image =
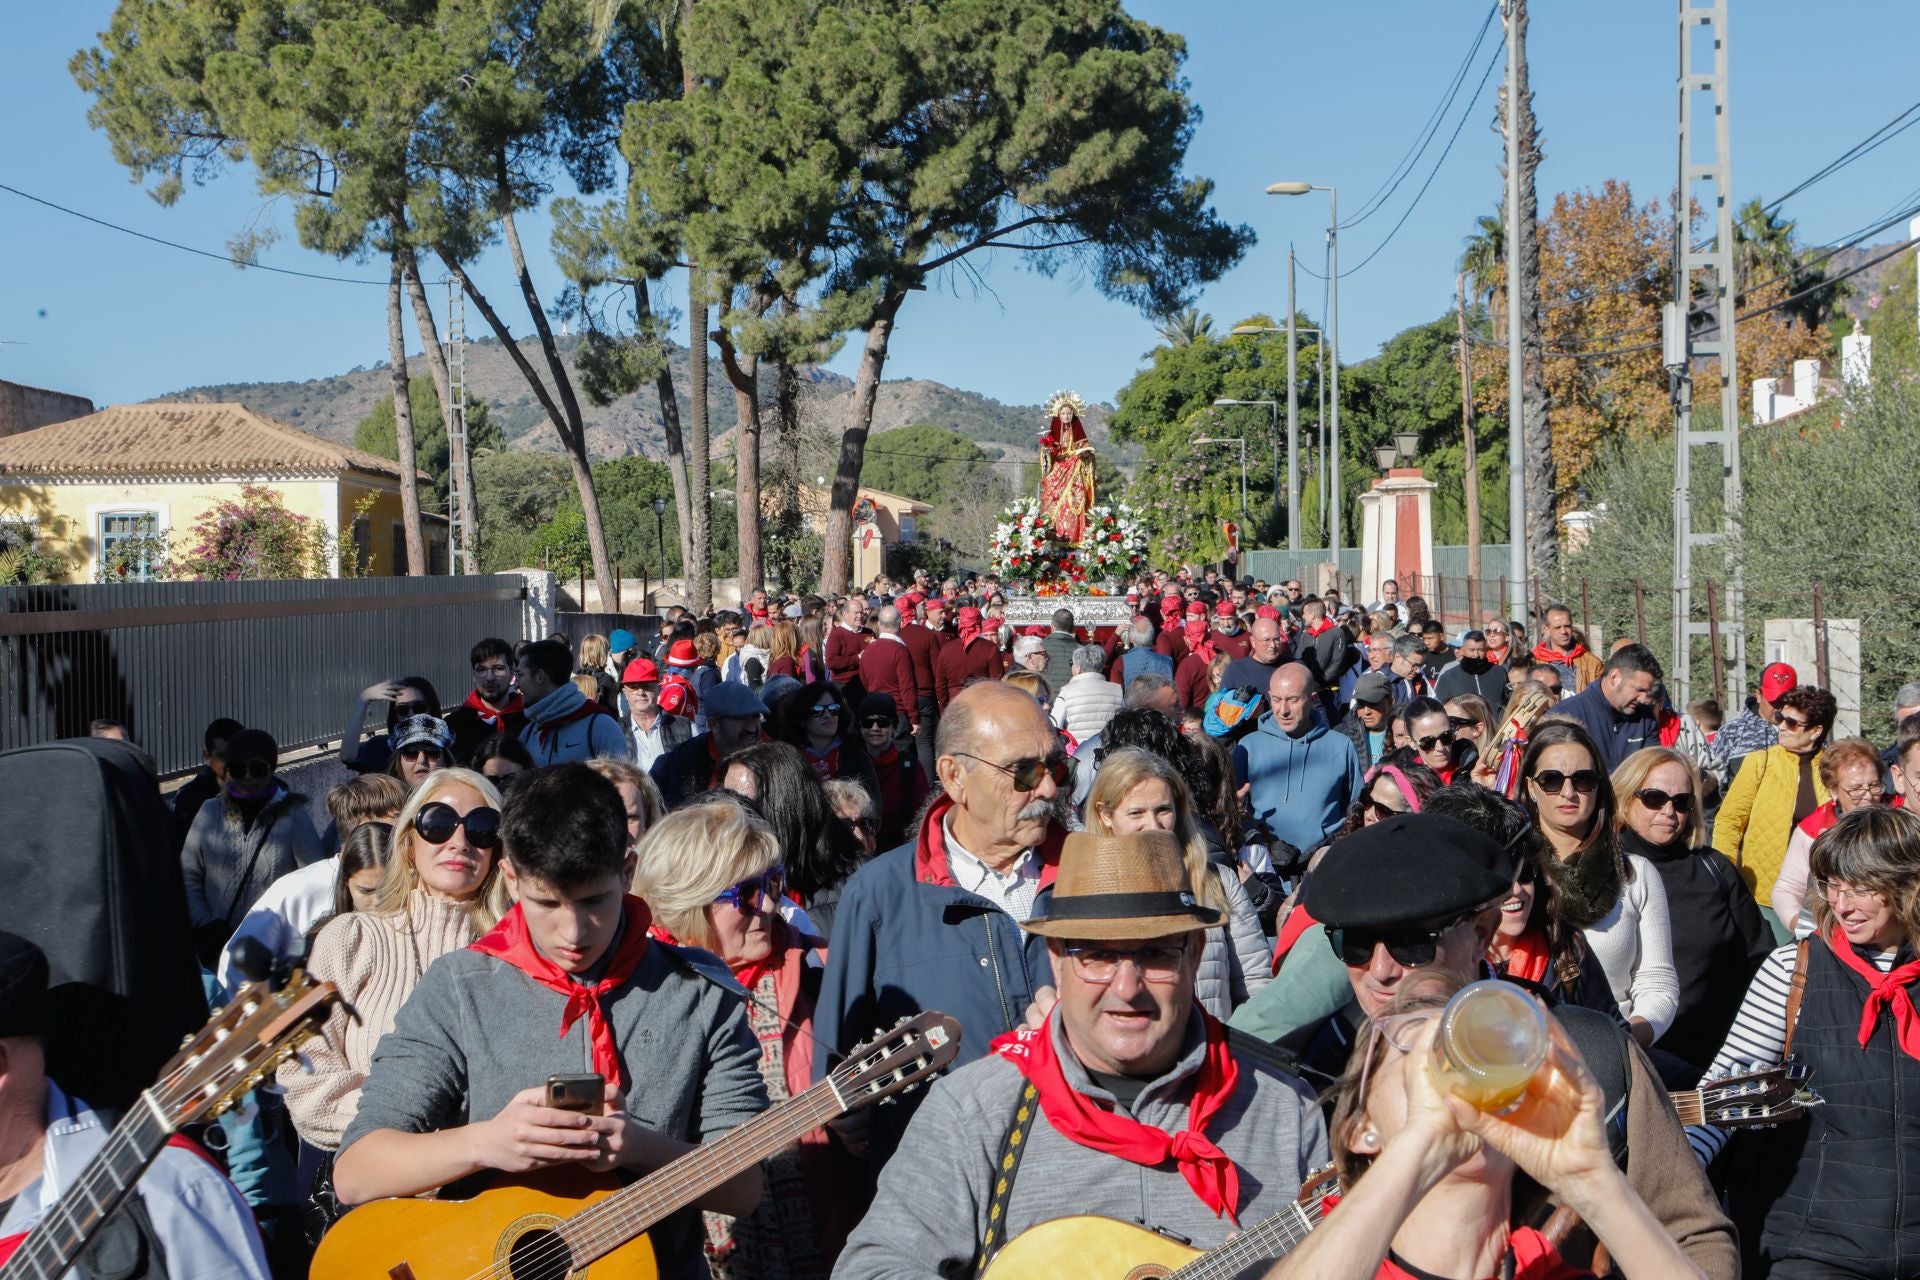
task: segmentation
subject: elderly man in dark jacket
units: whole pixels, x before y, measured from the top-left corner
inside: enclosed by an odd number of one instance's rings
[[[823,1075],[845,1051],[906,1015],[933,1008],[957,1017],[965,1030],[960,1063],[983,1056],[993,1038],[1018,1026],[1039,987],[1051,981],[1044,940],[1019,927],[1047,901],[1065,831],[1058,821],[1058,799],[1070,789],[1072,767],[1049,720],[1033,698],[1016,686],[995,682],[969,686],[954,696],[940,722],[936,752],[942,795],[928,810],[913,841],[868,861],[846,884],[835,922],[835,937],[815,1015],[816,1064]],[[910,1095],[872,1113],[872,1154],[876,1169],[888,1159],[922,1095]]]

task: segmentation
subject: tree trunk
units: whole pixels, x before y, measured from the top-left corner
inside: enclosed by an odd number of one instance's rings
[[[1468,566],[1467,604],[1469,629],[1480,623],[1479,587],[1482,574],[1482,534],[1476,440],[1465,300],[1465,277],[1463,273],[1456,276],[1456,294],[1458,325],[1458,356],[1461,378],[1463,448],[1463,480]]]
[[[1520,162],[1518,179],[1520,244],[1518,248],[1519,278],[1509,288],[1510,303],[1519,310],[1522,338],[1522,383],[1521,394],[1526,503],[1525,531],[1529,577],[1544,581],[1552,577],[1557,564],[1557,480],[1544,375],[1543,318],[1539,295],[1540,249],[1536,173],[1542,158],[1529,85],[1525,46],[1528,19],[1526,0],[1514,0],[1513,18],[1519,55],[1515,77],[1517,88],[1516,116]]]
[[[785,561],[779,568],[782,585],[790,589],[796,585],[801,567],[795,555],[801,530],[800,487],[803,482],[799,414],[799,371],[789,360],[776,361],[776,392],[777,470],[780,485],[774,522],[779,544],[783,549]]]
[[[403,275],[411,300],[417,327],[442,411],[443,425],[449,440],[449,466],[459,480],[460,502],[447,514],[462,532],[456,544],[465,547],[471,556],[477,557],[477,514],[470,452],[464,433],[457,439],[452,429],[453,406],[448,365],[432,311],[419,272],[416,254],[409,248],[403,262]],[[477,571],[477,563],[460,564],[456,558],[453,565],[455,572],[465,573]]]
[[[660,369],[655,381],[656,394],[660,404],[668,464],[674,495],[680,559],[683,574],[692,559],[691,532],[685,514],[690,510],[688,462],[680,415],[671,372],[663,351]],[[649,285],[645,280],[636,280],[633,284],[637,322],[641,327],[650,329],[652,314]],[[672,566],[662,563],[658,575],[663,578],[670,574]]]
[[[851,564],[852,510],[857,494],[862,470],[865,441],[870,431],[877,392],[886,361],[895,317],[907,294],[895,288],[883,297],[867,333],[839,453],[823,538],[822,594],[841,594],[847,590]]]
[[[758,355],[737,355],[725,330],[715,330],[712,336],[721,353],[723,370],[734,392],[737,419],[735,451],[739,599],[746,600],[754,590],[765,586],[761,554],[760,475],[762,424],[757,389]]]
[[[400,256],[396,252],[391,263],[387,309],[391,383],[394,403],[395,426],[404,544],[408,575],[417,577],[426,575],[427,569],[423,544],[415,451],[415,438],[411,414],[402,307],[403,280]]]
[[[690,528],[691,554],[685,565],[689,608],[703,614],[712,608],[712,553],[710,471],[709,364],[707,325],[709,312],[697,262],[688,264],[689,308],[689,399],[688,464],[691,507],[683,511],[683,520]]]

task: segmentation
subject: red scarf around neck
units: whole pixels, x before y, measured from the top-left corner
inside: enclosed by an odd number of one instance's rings
[[[1545,985],[1551,965],[1551,954],[1545,934],[1537,928],[1530,928],[1511,941],[1504,969],[1506,976],[1537,985]]]
[[[1204,1020],[1207,1048],[1190,1098],[1187,1129],[1173,1134],[1146,1124],[1079,1093],[1067,1083],[1052,1041],[1050,1026],[1027,1028],[1001,1035],[991,1043],[992,1050],[1015,1066],[1037,1091],[1043,1113],[1054,1128],[1076,1144],[1150,1168],[1172,1159],[1185,1179],[1205,1204],[1238,1225],[1239,1174],[1231,1159],[1203,1133],[1208,1123],[1226,1105],[1238,1083],[1239,1069],[1227,1045],[1225,1027],[1196,1005],[1192,1011]]]
[[[501,731],[504,727],[504,720],[507,716],[524,714],[524,698],[520,691],[513,689],[507,702],[497,710],[484,701],[478,691],[474,690],[469,693],[464,705],[475,712],[479,719],[494,731]]]
[[[1542,642],[1533,648],[1532,655],[1537,662],[1563,665],[1586,655],[1587,649],[1583,642],[1576,640],[1571,649],[1563,652],[1553,648],[1549,642]]]
[[[588,1020],[594,1071],[623,1090],[630,1084],[602,1004],[604,998],[629,980],[647,951],[652,917],[646,902],[629,894],[623,899],[624,929],[602,978],[590,987],[576,981],[538,950],[531,939],[521,907],[517,905],[488,933],[470,945],[473,950],[495,957],[518,969],[538,985],[567,997],[557,1036],[562,1039],[583,1014]]]
[[[1859,956],[1837,924],[1824,940],[1839,961],[1868,984],[1869,992],[1864,1004],[1857,1040],[1863,1049],[1869,1045],[1883,1008],[1891,1007],[1894,1019],[1894,1039],[1910,1058],[1920,1059],[1920,1018],[1907,987],[1920,977],[1920,959],[1911,960],[1883,974],[1870,961]]]

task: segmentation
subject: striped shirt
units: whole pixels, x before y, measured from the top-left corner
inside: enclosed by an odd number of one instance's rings
[[[1795,941],[1772,951],[1755,974],[1741,1007],[1704,1079],[1709,1080],[1779,1064],[1785,1052],[1787,1009],[1798,945]],[[1688,1141],[1703,1165],[1711,1162],[1731,1135],[1718,1127],[1702,1125],[1687,1127]],[[1883,974],[1892,968],[1898,949],[1888,949],[1868,957]]]

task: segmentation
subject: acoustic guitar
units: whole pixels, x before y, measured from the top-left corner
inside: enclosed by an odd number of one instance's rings
[[[1810,1107],[1821,1105],[1824,1101],[1816,1091],[1802,1087],[1810,1074],[1806,1063],[1790,1062],[1704,1082],[1696,1089],[1670,1094],[1682,1125],[1711,1125],[1721,1128],[1765,1128],[1778,1126],[1800,1117]]]
[[[610,1176],[559,1168],[500,1179],[465,1202],[410,1198],[374,1201],[349,1212],[322,1238],[308,1280],[586,1280],[587,1276],[624,1280],[655,1280],[659,1272],[647,1229],[833,1118],[910,1088],[941,1070],[957,1054],[962,1030],[955,1019],[927,1010],[858,1047],[822,1082],[625,1187]]]
[[[0,1266],[0,1280],[51,1280],[65,1274],[111,1215],[123,1204],[140,1177],[181,1127],[223,1114],[298,1050],[299,1045],[320,1030],[339,994],[333,983],[315,983],[297,969],[278,984],[263,980],[246,984],[165,1067],[156,1083],[144,1091],[54,1207]]]
[[[1168,1235],[1100,1215],[1077,1215],[1037,1224],[1010,1240],[992,1260],[981,1280],[1057,1280],[1070,1274],[1077,1280],[1229,1280],[1279,1259],[1296,1247],[1320,1222],[1325,1200],[1336,1192],[1337,1184],[1332,1168],[1317,1170],[1303,1185],[1295,1202],[1212,1250],[1204,1252]]]

